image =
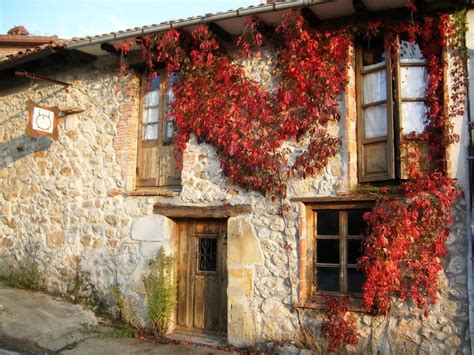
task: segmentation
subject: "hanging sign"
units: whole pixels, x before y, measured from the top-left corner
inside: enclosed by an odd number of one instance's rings
[[[58,123],[59,111],[58,107],[46,107],[40,106],[35,103],[31,100],[28,100],[26,103],[29,115],[28,120],[26,131],[26,135],[29,137],[40,136],[48,136],[55,140],[59,139],[58,138]]]

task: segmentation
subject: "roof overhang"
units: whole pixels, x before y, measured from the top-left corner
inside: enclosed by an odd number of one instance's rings
[[[286,10],[294,8],[305,8],[310,10],[314,17],[322,21],[358,15],[361,6],[366,11],[372,12],[385,11],[406,6],[407,0],[298,0],[290,2],[275,3],[267,5],[252,6],[215,14],[211,14],[173,21],[164,22],[160,24],[148,26],[91,37],[75,39],[65,47],[69,49],[75,49],[97,56],[109,54],[103,48],[104,42],[111,45],[119,44],[123,41],[146,35],[159,33],[172,29],[182,29],[189,31],[201,24],[213,24],[217,25],[230,35],[239,35],[244,30],[246,17],[256,16],[269,26],[277,26],[281,21],[282,14]]]

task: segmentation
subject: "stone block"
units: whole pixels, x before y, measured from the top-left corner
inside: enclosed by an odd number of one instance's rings
[[[254,281],[254,270],[249,268],[243,268],[241,269],[228,269],[228,288],[227,292],[228,296],[237,297],[250,297],[253,291]]]
[[[254,344],[256,337],[256,321],[252,315],[249,305],[245,299],[232,297],[228,297],[228,320],[227,337],[229,344],[239,347],[249,346]]]
[[[161,242],[165,239],[164,226],[164,221],[165,217],[160,215],[148,215],[150,216],[141,217],[134,220],[132,224],[130,238],[137,241],[157,242]]]
[[[63,231],[55,231],[48,233],[46,237],[46,244],[48,248],[58,248],[64,246],[66,239],[66,233]]]
[[[264,260],[263,254],[260,243],[252,229],[251,225],[246,217],[237,217],[228,219],[228,246],[227,244],[228,252],[228,263],[229,267],[237,265],[263,264]]]

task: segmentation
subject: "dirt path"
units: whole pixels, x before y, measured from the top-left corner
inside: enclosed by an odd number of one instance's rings
[[[117,337],[120,333],[113,328],[103,325],[93,312],[82,307],[43,293],[6,287],[0,284],[0,355],[29,354],[107,354],[115,355],[124,354],[230,354],[225,351],[204,347],[176,344],[158,344],[154,342],[129,338]]]

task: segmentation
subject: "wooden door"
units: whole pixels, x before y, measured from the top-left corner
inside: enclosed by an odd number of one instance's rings
[[[178,300],[177,323],[178,327],[193,331],[204,332],[227,332],[227,255],[226,220],[188,220],[178,223],[179,239],[178,288]]]

